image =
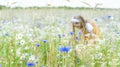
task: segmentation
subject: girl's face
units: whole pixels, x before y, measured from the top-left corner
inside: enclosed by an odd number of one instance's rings
[[[72,24],[74,25],[73,26],[77,28],[81,28],[81,23],[80,22],[76,22]]]
[[[73,17],[71,21],[73,25],[73,26],[77,28],[81,28],[82,27],[82,23],[80,18],[76,17],[74,17],[74,19]]]

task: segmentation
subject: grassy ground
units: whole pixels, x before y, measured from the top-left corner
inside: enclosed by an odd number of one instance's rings
[[[0,66],[5,67],[28,67],[33,65],[33,67],[75,67],[76,64],[76,67],[120,67],[120,48],[119,50],[120,44],[120,26],[119,28],[120,22],[119,14],[120,10],[103,10],[82,9],[67,9],[63,8],[59,9],[54,9],[50,8],[52,9],[6,9],[0,10]],[[100,28],[103,34],[103,39],[98,41],[100,42],[99,43],[95,45],[94,44],[82,45],[81,42],[79,31],[76,32],[78,39],[77,44],[75,47],[74,43],[72,31],[72,27],[70,21],[71,17],[75,16],[76,15],[81,15],[85,18],[87,19],[91,19],[95,20],[97,24]],[[75,64],[75,48],[77,51],[77,61]]]

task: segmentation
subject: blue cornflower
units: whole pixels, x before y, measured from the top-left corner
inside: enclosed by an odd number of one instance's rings
[[[41,45],[39,44],[35,44],[35,46],[39,47]]]
[[[98,21],[98,19],[96,18],[93,19],[96,21]]]
[[[0,22],[4,23],[7,23],[7,20],[3,20]]]
[[[28,67],[33,66],[35,66],[35,64],[31,62],[28,62],[27,65]]]
[[[114,17],[109,15],[108,17],[107,15],[108,19],[114,19]]]
[[[38,61],[34,62],[37,64],[38,64]]]
[[[76,41],[79,41],[79,37],[75,37]]]
[[[66,52],[66,53],[70,51],[71,47],[72,46],[65,46],[67,47],[63,46],[65,47],[60,47],[57,49],[61,52]]]
[[[78,64],[80,61],[80,59],[77,59]]]
[[[60,38],[62,37],[61,34],[56,35]]]
[[[109,15],[108,18],[110,19],[112,16]]]
[[[48,41],[47,40],[43,40],[43,43],[47,43]]]
[[[102,20],[105,21],[105,17],[102,17]]]
[[[5,36],[9,36],[10,35],[6,33]]]
[[[79,33],[78,31],[78,35],[81,35],[82,34],[81,30]]]
[[[61,36],[65,37],[67,35],[64,34]]]
[[[116,32],[116,34],[120,34],[120,32]]]
[[[120,33],[116,28],[114,32],[117,34],[120,34]]]
[[[73,35],[75,33],[71,31],[71,32],[68,33],[71,35]]]

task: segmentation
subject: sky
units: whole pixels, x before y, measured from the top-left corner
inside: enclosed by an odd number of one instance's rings
[[[47,6],[49,4],[52,6],[57,6],[55,7],[59,6],[63,6],[76,7],[93,7],[94,8],[97,2],[98,3],[102,4],[97,7],[104,8],[120,8],[120,0],[0,0],[0,5],[4,5],[12,7],[20,6],[21,7],[26,7],[37,6],[44,7],[42,6]],[[86,5],[85,2],[88,3],[89,3],[90,6]]]

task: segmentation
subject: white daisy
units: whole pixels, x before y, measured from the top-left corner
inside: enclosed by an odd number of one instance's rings
[[[20,45],[24,45],[25,44],[25,40],[21,39],[23,40],[20,40]]]
[[[33,55],[31,55],[29,59],[30,60],[34,61],[35,60],[35,56]]]
[[[22,39],[23,35],[24,34],[20,33],[16,35],[16,40],[18,40]]]

